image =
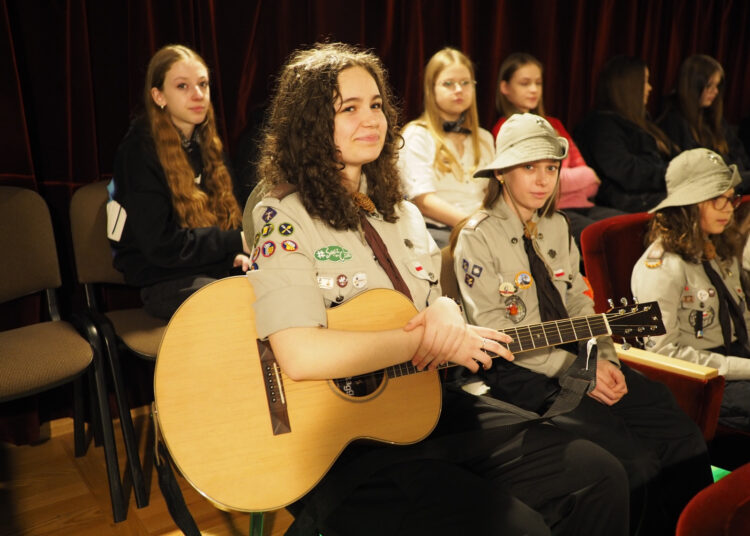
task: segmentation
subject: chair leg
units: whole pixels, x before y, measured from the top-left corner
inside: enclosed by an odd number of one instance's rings
[[[89,394],[91,419],[91,427],[93,431],[94,443],[95,447],[100,447],[102,444],[102,437],[101,420],[97,412],[97,403],[96,382],[93,367],[90,367],[88,373],[88,382],[87,380]]]
[[[113,514],[113,518],[116,523],[125,520],[127,516],[127,507],[120,479],[119,467],[110,410],[100,342],[98,334],[93,326],[88,326],[89,340],[94,348],[94,358],[93,367],[97,400],[95,411],[96,415],[100,422],[102,433],[102,440],[105,456]]]
[[[87,446],[84,418],[83,376],[81,375],[73,381],[74,399],[73,409],[74,429],[74,434],[75,456],[80,457],[86,454]]]
[[[252,512],[250,519],[250,536],[263,536],[264,514],[263,512]]]
[[[101,327],[103,339],[110,366],[118,409],[130,474],[132,481],[137,508],[148,506],[149,498],[146,489],[134,429],[126,392],[124,385],[117,346],[117,338],[109,323],[102,323]]]

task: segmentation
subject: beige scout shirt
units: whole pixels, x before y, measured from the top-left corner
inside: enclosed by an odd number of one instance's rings
[[[310,218],[297,193],[293,193],[280,200],[268,196],[257,204],[253,212],[257,237],[251,258],[253,265],[247,275],[254,287],[256,298],[255,307],[258,338],[264,339],[273,333],[291,327],[326,327],[326,308],[341,303],[369,289],[393,287],[385,272],[376,261],[372,251],[358,231],[337,231],[320,220]],[[440,251],[427,231],[420,212],[412,203],[404,201],[397,207],[398,223],[388,223],[377,214],[368,218],[381,237],[410,290],[416,308],[421,310],[441,295],[439,285]]]
[[[480,154],[478,167],[473,163],[475,158],[471,136],[465,136],[463,142],[463,153],[460,157],[457,151],[450,142],[447,147],[463,170],[462,176],[457,177],[451,172],[439,172],[434,165],[436,150],[436,143],[427,128],[411,123],[403,130],[404,146],[400,151],[398,164],[404,188],[409,199],[428,193],[434,193],[441,199],[454,205],[466,214],[471,214],[479,208],[487,187],[488,179],[483,177],[477,178],[473,177],[474,171],[490,163],[494,156],[494,140],[490,132],[483,129],[478,130]],[[430,223],[441,225],[443,224],[427,218]]]
[[[491,211],[484,211],[488,216],[473,229],[465,228],[460,233],[454,255],[455,270],[469,323],[500,329],[541,322],[535,284],[531,277],[528,260],[523,243],[523,225],[501,197]],[[567,220],[557,212],[549,218],[540,218],[536,214],[533,219],[538,225],[537,243],[543,259],[550,269],[552,279],[571,317],[594,314],[593,301],[583,293],[588,289],[579,271],[579,251],[569,235]],[[568,368],[575,358],[574,354],[555,348],[548,348],[517,354],[514,363],[551,377],[559,375]],[[599,356],[619,365],[610,337],[598,337]]]
[[[665,335],[651,338],[656,343],[650,350],[673,357],[715,368],[729,380],[750,379],[750,359],[724,355],[706,350],[724,345],[721,328],[718,317],[719,301],[716,291],[707,276],[701,264],[689,263],[677,254],[663,251],[661,241],[655,241],[644,253],[633,268],[631,279],[632,293],[641,301],[658,301],[666,331]],[[738,262],[735,258],[727,271],[723,269],[713,259],[712,266],[721,276],[732,297],[744,307],[746,322],[750,322],[750,315],[745,304],[745,297],[740,283]],[[695,320],[697,314],[703,314],[703,338],[696,337]]]

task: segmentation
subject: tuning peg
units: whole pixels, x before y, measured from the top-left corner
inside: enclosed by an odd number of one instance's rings
[[[624,340],[621,346],[621,347],[623,350],[627,350],[631,348],[631,345],[626,341],[628,340]]]
[[[632,301],[634,305],[638,305],[639,302],[636,296],[632,296]]]
[[[646,340],[645,346],[648,348],[650,348],[654,347],[656,343],[655,342],[651,337],[647,337]]]
[[[627,298],[623,297],[621,298],[620,299],[620,304],[624,306],[628,304]]]
[[[608,304],[610,309],[613,309],[615,305],[614,306],[614,301],[610,298],[608,298],[607,301]]]

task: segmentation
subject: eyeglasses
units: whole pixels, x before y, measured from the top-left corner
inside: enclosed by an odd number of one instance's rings
[[[732,208],[734,209],[738,208],[741,203],[742,199],[742,195],[738,194],[735,194],[731,196],[725,196],[725,195],[714,197],[716,198],[711,199],[714,209],[718,210],[722,210],[726,208],[727,204],[731,204]]]
[[[458,86],[461,89],[467,89],[472,86],[476,84],[476,81],[467,79],[463,80],[456,81],[448,79],[437,84],[448,90],[452,90],[454,86]]]

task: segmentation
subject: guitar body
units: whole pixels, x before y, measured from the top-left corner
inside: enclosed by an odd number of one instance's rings
[[[216,281],[193,294],[172,317],[161,343],[156,364],[154,383],[156,414],[164,440],[180,472],[197,490],[221,508],[246,512],[276,510],[302,497],[318,483],[347,445],[355,439],[364,438],[399,444],[415,443],[428,435],[438,421],[441,403],[441,389],[437,371],[381,379],[366,395],[352,396],[333,381],[292,381],[280,372],[274,376],[283,386],[283,408],[288,416],[288,431],[275,428],[270,411],[266,369],[261,363],[255,332],[254,291],[246,277],[239,276]],[[401,328],[417,313],[412,303],[399,292],[376,288],[328,311],[329,329],[372,331]]]

